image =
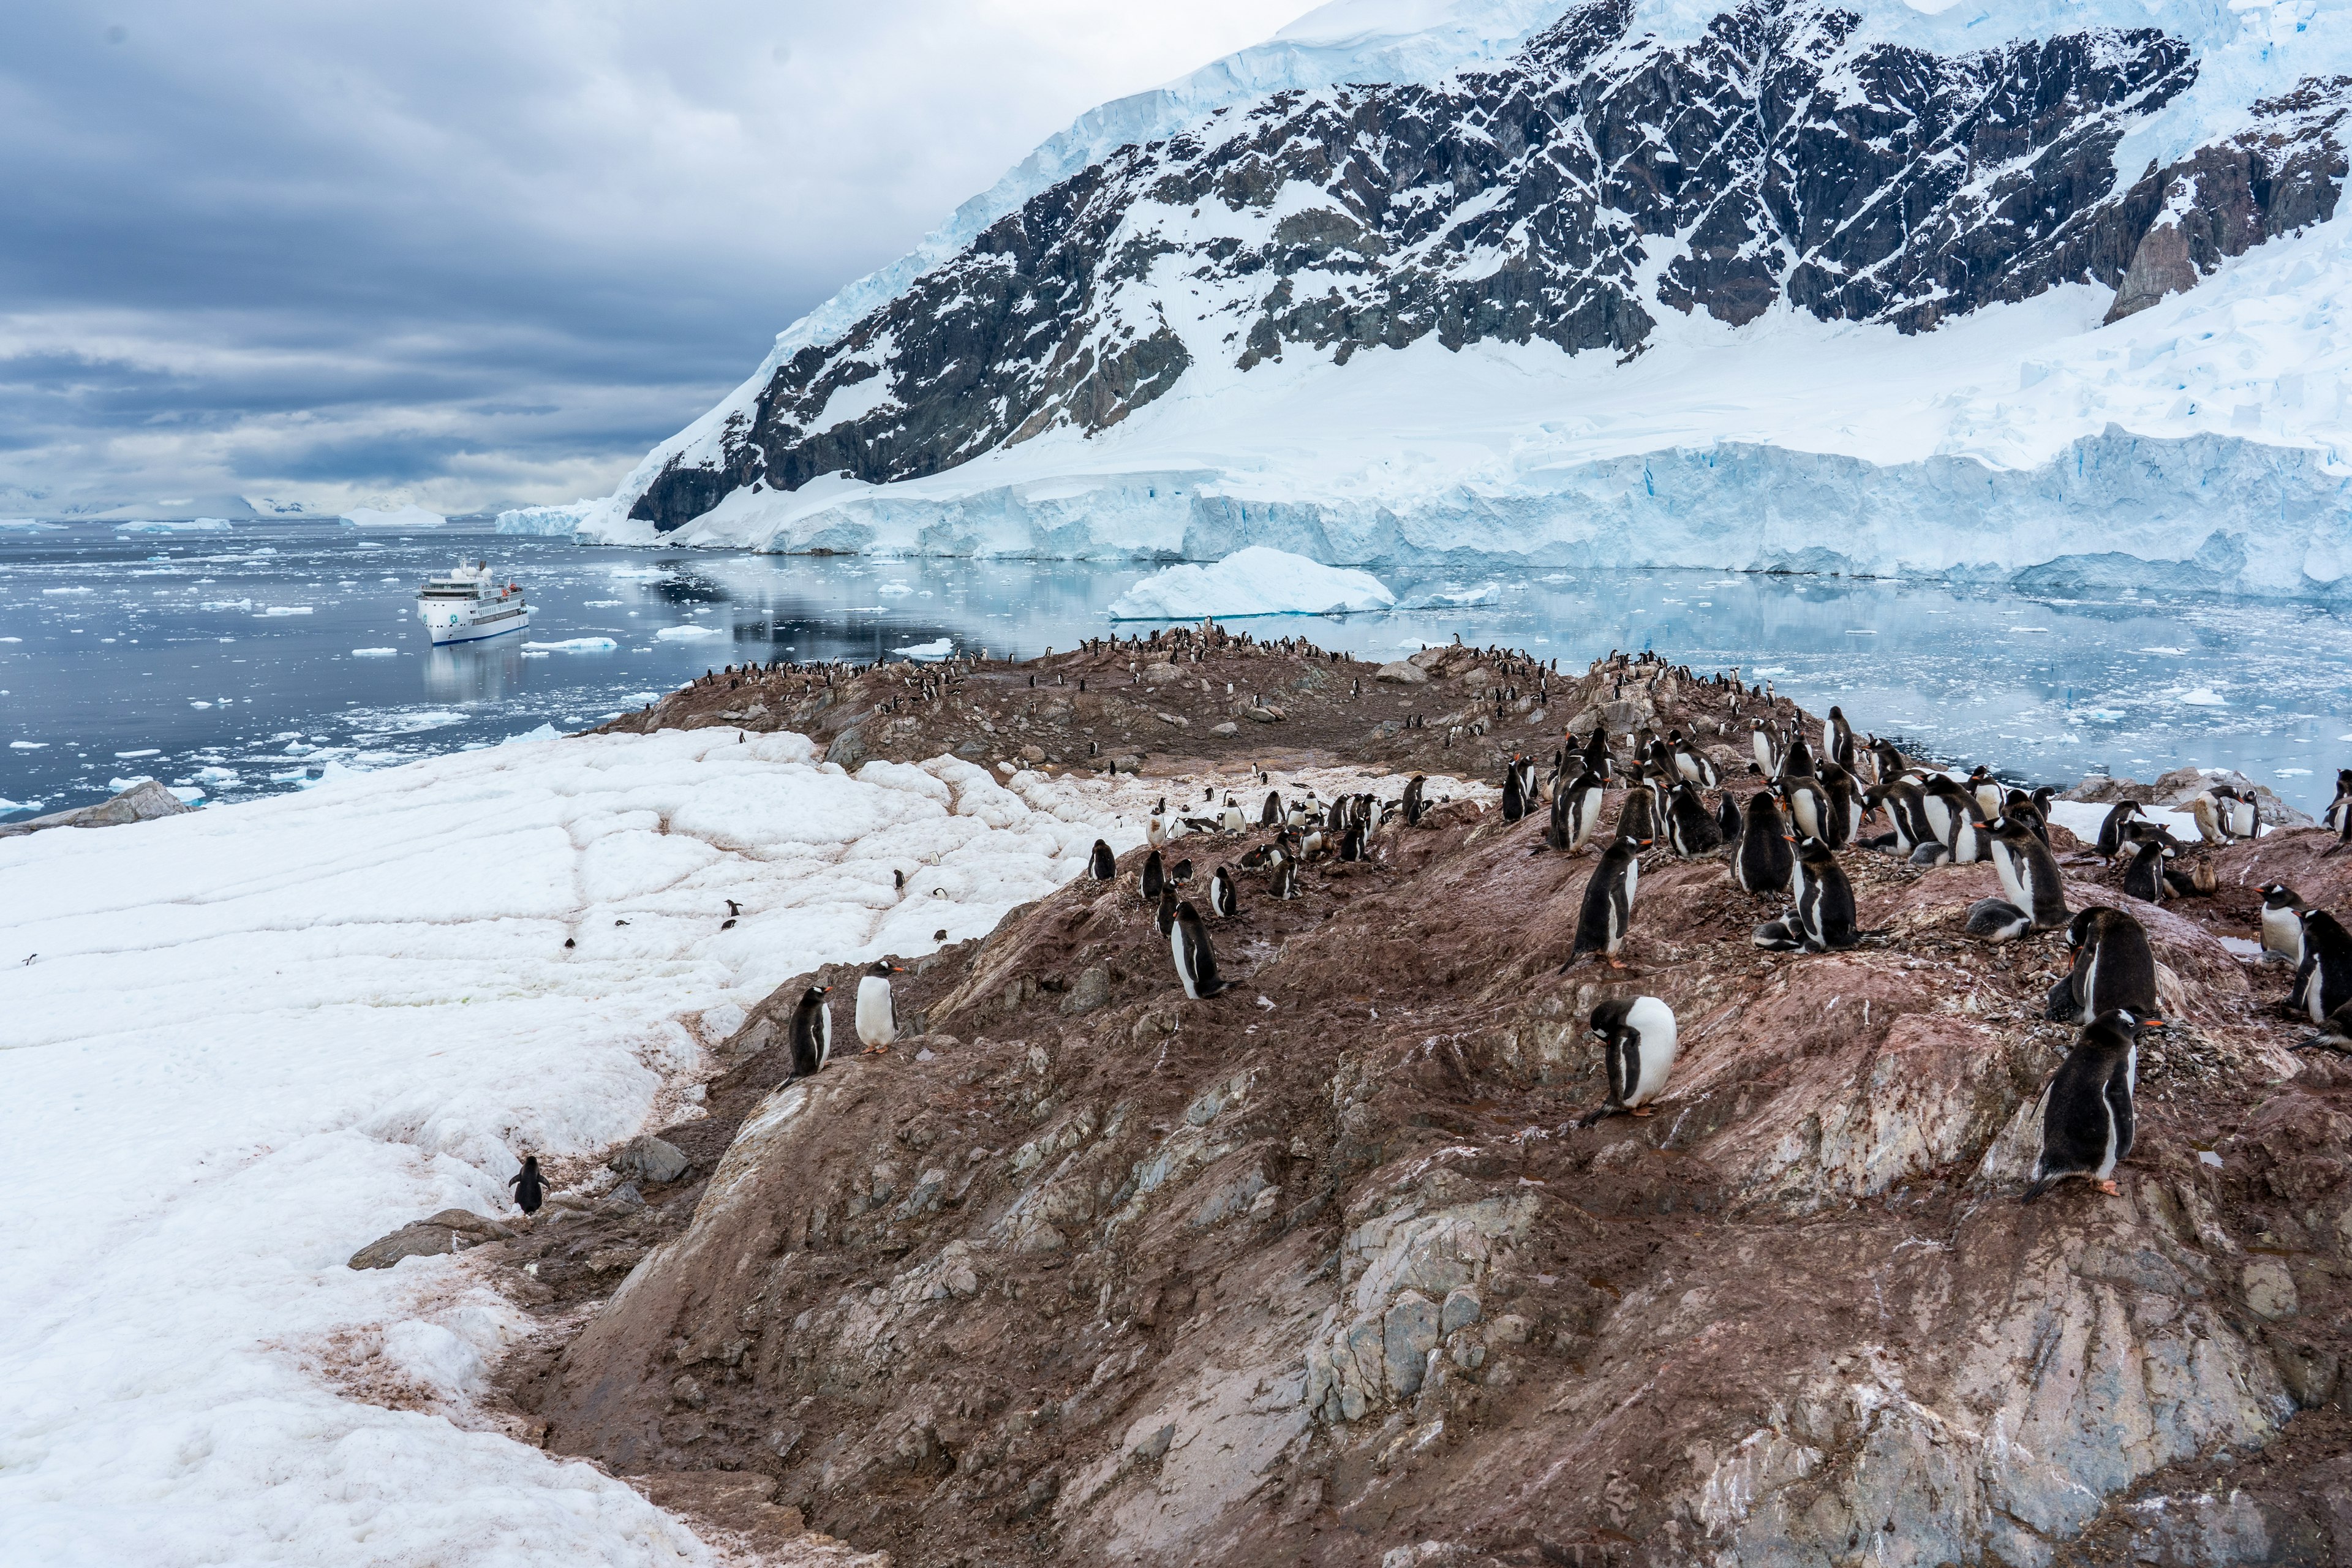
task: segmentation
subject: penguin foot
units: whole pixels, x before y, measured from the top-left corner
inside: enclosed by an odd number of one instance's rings
[[[2121,1196],[2120,1189],[2117,1184],[2112,1180],[2105,1180],[2095,1184],[2101,1192],[2111,1196]]]
[[[889,1053],[889,1047],[886,1045],[877,1045],[867,1047],[859,1053],[862,1056],[871,1056]]]
[[[1631,1110],[1628,1114],[1636,1118],[1647,1118],[1654,1115],[1654,1110],[1647,1107],[1641,1107]]]

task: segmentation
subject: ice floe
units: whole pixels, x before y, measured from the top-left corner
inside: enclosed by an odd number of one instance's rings
[[[1173,565],[1139,581],[1113,601],[1108,612],[1112,620],[1238,618],[1261,616],[1339,613],[1391,608],[1396,596],[1369,573],[1328,565],[1297,554],[1265,546],[1249,546],[1208,565]]]

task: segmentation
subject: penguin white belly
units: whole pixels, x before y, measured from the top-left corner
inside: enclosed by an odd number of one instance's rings
[[[2015,857],[2007,845],[1996,838],[1990,842],[1989,847],[2000,884],[2011,903],[2030,914],[2034,907],[2031,893],[2021,883]]]
[[[1671,1009],[1655,997],[1642,997],[1628,1010],[1627,1024],[1640,1032],[1640,1074],[1633,1090],[1624,1102],[1630,1107],[1648,1104],[1663,1093],[1676,1056],[1678,1038],[1676,1023]]]
[[[1816,797],[1811,790],[1801,789],[1792,791],[1790,796],[1790,815],[1802,837],[1822,837],[1820,819],[1816,808]]]
[[[859,1040],[867,1047],[893,1044],[897,1034],[889,982],[877,976],[868,975],[861,980],[856,999],[856,1022]]]
[[[1223,816],[1222,825],[1223,831],[1236,833],[1243,831],[1245,826],[1243,813],[1236,807],[1227,807]]]
[[[1170,929],[1170,938],[1172,960],[1182,987],[1188,999],[1199,1000],[1197,983],[1186,951],[1184,928],[1181,921],[1172,924]]]
[[[819,1011],[816,1022],[816,1065],[821,1069],[829,1060],[832,1039],[831,1011],[828,1005]]]
[[[2299,964],[2302,957],[2302,924],[2294,910],[2290,906],[2275,909],[2265,906],[2262,917],[2263,945],[2266,951],[2283,955],[2292,963]]]

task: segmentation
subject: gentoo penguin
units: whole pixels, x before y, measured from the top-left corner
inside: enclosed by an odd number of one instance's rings
[[[1576,780],[1555,793],[1551,812],[1551,826],[1547,840],[1550,847],[1581,855],[1599,822],[1605,787],[1599,777],[1588,771],[1580,774]]]
[[[2005,815],[1992,825],[1989,847],[2007,900],[1984,900],[1970,909],[1968,924],[1970,932],[1996,942],[2014,940],[2031,931],[2056,929],[2069,921],[2061,876],[2052,851],[2033,832],[2030,821]]]
[[[1864,794],[1864,812],[1884,808],[1893,831],[1872,841],[1872,847],[1888,849],[1907,858],[1921,844],[1937,842],[1924,810],[1924,794],[1916,784],[1898,776],[1876,785]]]
[[[2167,864],[2174,853],[2168,837],[2152,837],[2140,843],[2125,872],[2122,889],[2127,896],[2159,903],[2186,890],[2182,885],[2187,879]]]
[[[1751,752],[1758,769],[1768,778],[1774,776],[1778,767],[1778,752],[1773,736],[1762,719],[1751,721]]]
[[[1585,769],[1606,784],[1612,777],[1614,771],[1614,763],[1604,727],[1597,726],[1588,739],[1584,752]]]
[[[2252,838],[2259,836],[2261,825],[2259,805],[2252,797],[2241,795],[2233,786],[2221,785],[2210,792],[2214,800],[2219,826],[2226,840]]]
[[[1788,805],[1790,820],[1798,837],[1825,838],[1830,832],[1831,804],[1827,794],[1815,775],[1809,773],[1785,777],[1780,789]]]
[[[2339,842],[2336,849],[2352,842],[2352,768],[2340,770],[2336,794],[2322,817],[2322,825],[2337,834]],[[2326,853],[2335,853],[2335,847]]]
[[[1522,775],[1518,761],[1516,757],[1507,767],[1502,784],[1501,801],[1502,819],[1507,823],[1515,823],[1526,814],[1527,798],[1522,786]]]
[[[1906,771],[1906,763],[1901,752],[1889,742],[1874,739],[1870,748],[1880,784],[1891,783]]]
[[[1402,795],[1403,818],[1407,827],[1417,827],[1424,808],[1423,799],[1426,776],[1416,773],[1408,782]]]
[[[2124,832],[2126,825],[2145,816],[2140,803],[2126,800],[2114,805],[2103,818],[2096,841],[2096,853],[2103,858],[2112,858],[2124,846]]]
[[[2261,889],[2264,902],[2261,913],[2261,941],[2266,960],[2273,955],[2299,967],[2303,954],[2301,911],[2306,907],[2293,889],[2283,883],[2274,882]]]
[[[1648,1107],[1664,1092],[1677,1050],[1677,1023],[1670,1007],[1655,996],[1601,1003],[1591,1015],[1590,1036],[1603,1045],[1609,1088],[1603,1104],[1580,1120],[1580,1125],[1589,1127],[1612,1114],[1625,1113],[1643,1118],[1654,1113]]]
[[[2289,1001],[2291,1010],[2306,1014],[2315,1025],[2326,1022],[2328,1016],[2352,1001],[2352,934],[2326,910],[2306,908],[2302,916],[2302,953]]]
[[[1771,949],[1821,952],[1854,947],[1860,938],[1854,923],[1854,903],[1851,884],[1827,845],[1809,837],[1801,843],[1791,870],[1791,889],[1796,903],[1778,920],[1759,925],[1752,935],[1756,946]]]
[[[2196,826],[2201,841],[2207,844],[2217,844],[2223,841],[2220,811],[2211,792],[2201,792],[2175,808],[2187,810]]]
[[[1638,782],[1626,794],[1621,804],[1615,832],[1619,837],[1635,840],[1643,847],[1655,841],[1656,830],[1653,793]]]
[[[1244,830],[1247,825],[1245,815],[1233,795],[1228,794],[1225,799],[1220,821],[1222,830],[1230,833],[1237,833]]]
[[[1148,843],[1156,849],[1168,837],[1169,823],[1165,798],[1161,796],[1146,820]]]
[[[2330,1014],[2321,1026],[2319,1032],[2300,1041],[2292,1048],[2297,1050],[2324,1049],[2338,1055],[2352,1055],[2352,1005],[2348,1005]]]
[[[2112,1196],[2120,1191],[2111,1177],[2117,1164],[2129,1154],[2134,1140],[2133,1100],[2139,1020],[2126,1009],[2112,1009],[2097,1014],[2083,1030],[2043,1091],[2042,1142],[2022,1201],[2032,1204],[2066,1177],[2084,1176]]]
[[[1778,894],[1788,889],[1794,858],[1784,820],[1771,790],[1763,788],[1748,798],[1739,833],[1734,842],[1730,863],[1732,879],[1738,887],[1752,894]]]
[[[542,1205],[545,1186],[544,1180],[535,1155],[526,1155],[517,1174],[510,1178],[508,1184],[515,1189],[515,1202],[524,1215],[533,1215]]]
[[[1158,848],[1153,848],[1147,856],[1139,870],[1139,892],[1146,904],[1156,904],[1161,890],[1167,884],[1162,858]]]
[[[821,1069],[829,1058],[832,1037],[831,1019],[828,1001],[830,986],[814,986],[807,989],[796,1005],[789,1025],[788,1038],[791,1066],[788,1080],[812,1075]]]
[[[1821,836],[1833,849],[1843,847],[1858,839],[1866,810],[1864,801],[1864,788],[1857,777],[1842,765],[1826,763],[1816,776],[1828,801],[1828,809],[1822,824],[1827,830]]]
[[[1105,840],[1099,838],[1095,841],[1090,856],[1088,869],[1091,879],[1099,882],[1112,881],[1116,874],[1115,856]]]
[[[1984,820],[1989,822],[2001,815],[2005,800],[2004,789],[1984,766],[1980,764],[1972,770],[1967,781],[1967,788],[1975,800]]]
[[[1275,868],[1270,880],[1269,896],[1276,900],[1287,900],[1297,898],[1296,860],[1286,857]]]
[[[1824,721],[1821,751],[1822,758],[1850,770],[1854,765],[1854,743],[1850,727],[1839,706],[1832,704]]]
[[[1813,777],[1816,770],[1811,752],[1801,733],[1792,733],[1780,754],[1779,778]]]
[[[1232,919],[1238,913],[1238,902],[1235,884],[1227,868],[1221,864],[1212,878],[1207,895],[1210,913],[1221,919]]]
[[[1669,845],[1675,855],[1688,858],[1709,853],[1720,848],[1722,841],[1717,820],[1704,804],[1696,787],[1686,781],[1676,784],[1668,796],[1665,827]]]
[[[1283,813],[1278,791],[1270,788],[1262,805],[1259,822],[1261,827],[1276,827],[1282,824]]]
[[[1617,967],[1615,957],[1628,929],[1638,884],[1641,841],[1621,834],[1601,857],[1588,880],[1583,895],[1571,952],[1565,970],[1589,953],[1599,952]]]
[[[1191,881],[1194,873],[1193,862],[1189,857],[1177,860],[1172,867],[1167,868],[1165,874],[1168,883],[1173,886],[1181,886]]]
[[[2065,942],[2074,956],[2070,973],[2061,978],[2050,993],[2044,1016],[2053,1022],[2073,1022],[2121,1007],[2142,1020],[2160,1017],[2156,987],[2156,964],[2144,927],[2126,910],[2107,906],[2094,906],[2077,913],[2068,926]]]
[[[1337,858],[1342,861],[1359,861],[1364,858],[1365,830],[1360,826],[1352,824],[1340,831],[1337,842]]]
[[[892,965],[884,960],[877,960],[860,981],[856,998],[856,1023],[859,1040],[870,1051],[882,1050],[896,1040],[898,1032],[890,974],[906,973],[903,967]]]
[[[1219,976],[1209,936],[1199,913],[1188,900],[1177,905],[1170,938],[1171,952],[1178,976],[1189,999],[1201,1000],[1214,996],[1227,987],[1228,983]]]
[[[1173,924],[1178,898],[1173,886],[1163,886],[1155,909],[1155,918],[1162,938],[1168,936]]]
[[[1698,787],[1714,787],[1720,780],[1720,772],[1712,760],[1698,751],[1695,742],[1676,730],[1671,737],[1675,767],[1685,781]]]

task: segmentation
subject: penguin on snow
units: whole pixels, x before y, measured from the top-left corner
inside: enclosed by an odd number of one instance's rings
[[[1209,934],[1196,909],[1187,900],[1176,906],[1170,942],[1177,974],[1189,1000],[1205,1000],[1221,993],[1230,984],[1218,973]]]
[[[1245,814],[1230,793],[1225,799],[1220,823],[1222,829],[1226,832],[1236,833],[1244,831],[1246,826]]]
[[[1424,808],[1423,798],[1425,776],[1417,773],[1407,783],[1402,797],[1403,820],[1408,827],[1418,827]]]
[[[2140,803],[2126,800],[2116,804],[2103,817],[2095,846],[2095,852],[2104,858],[2113,858],[2124,847],[2126,827],[2137,819],[2144,819],[2145,814]]]
[[[898,1038],[898,1028],[890,975],[907,973],[903,967],[891,964],[886,960],[877,960],[861,978],[856,996],[856,1026],[858,1037],[868,1052],[884,1050]]]
[[[1629,927],[1638,885],[1641,840],[1621,834],[1601,857],[1585,886],[1570,959],[1562,969],[1571,967],[1589,953],[1600,953],[1614,967],[1623,967],[1615,958]]]
[[[1278,791],[1269,789],[1261,808],[1259,826],[1270,828],[1279,826],[1284,819]]]
[[[1580,1126],[1589,1127],[1613,1114],[1652,1116],[1651,1105],[1664,1091],[1677,1052],[1677,1024],[1670,1006],[1654,996],[1601,1003],[1591,1015],[1589,1036],[1603,1044],[1609,1088],[1603,1104],[1580,1120]]]
[[[2022,1201],[2032,1204],[2063,1180],[2078,1176],[2090,1180],[2109,1195],[2120,1194],[2112,1173],[2133,1148],[2137,1047],[2141,1021],[2128,1010],[2111,1009],[2096,1015],[2078,1037],[2044,1091],[2041,1144]]]
[[[828,998],[830,986],[813,986],[807,989],[794,1008],[788,1032],[791,1063],[789,1080],[810,1076],[820,1070],[829,1059],[832,1042],[832,1029]]]
[[[1163,843],[1168,836],[1169,824],[1165,798],[1161,797],[1147,818],[1147,837],[1149,844],[1155,848]]]
[[[518,1173],[509,1179],[508,1184],[514,1188],[516,1205],[526,1215],[534,1215],[542,1205],[545,1192],[545,1183],[536,1156],[526,1154]]]

